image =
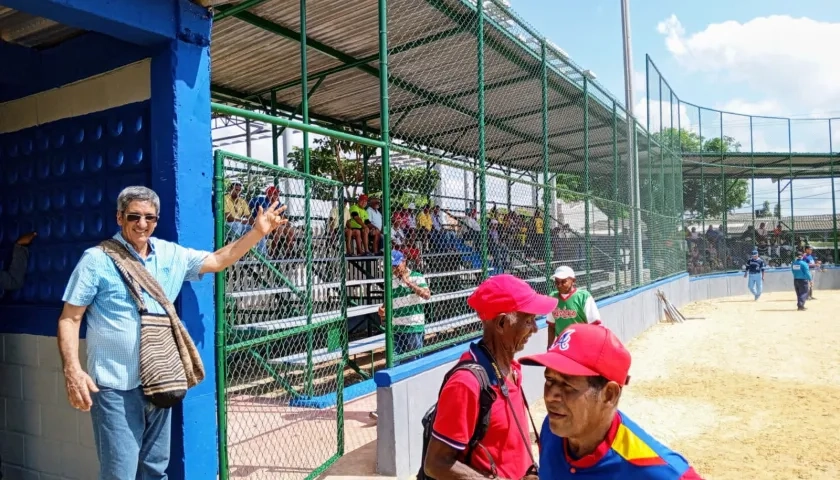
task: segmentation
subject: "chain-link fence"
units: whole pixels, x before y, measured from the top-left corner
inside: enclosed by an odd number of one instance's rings
[[[840,137],[840,119],[790,118],[745,115],[701,107],[681,100],[673,91],[654,63],[648,57],[647,98],[648,128],[652,135],[678,155],[677,161],[683,171],[681,199],[684,213],[682,246],[689,273],[695,274],[742,269],[754,250],[771,266],[787,266],[798,253],[806,250],[822,264],[836,263],[838,259],[835,170],[838,157],[836,150]]]
[[[223,386],[219,397],[221,453],[233,477],[237,471],[267,472],[283,478],[321,470],[343,453],[342,395],[347,365],[347,322],[351,282],[347,278],[343,238],[335,223],[344,206],[339,182],[313,177],[224,151],[217,151],[215,161],[216,246],[220,248],[238,241],[253,244],[247,255],[217,276],[217,350],[219,385]],[[276,204],[286,207],[283,215],[289,221],[261,239],[254,229],[259,212]],[[298,444],[300,437],[314,441],[305,451]]]

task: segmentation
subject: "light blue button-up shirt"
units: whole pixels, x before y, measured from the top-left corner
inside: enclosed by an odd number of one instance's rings
[[[86,307],[87,335],[87,371],[97,385],[118,390],[130,390],[140,386],[139,361],[140,318],[138,309],[112,259],[96,246],[85,251],[71,275],[63,296],[64,301],[73,305]],[[199,272],[204,261],[210,252],[191,249],[161,239],[151,238],[149,255],[144,261],[118,232],[114,237],[125,245],[145,266],[160,284],[170,301],[175,301],[185,281],[196,281],[201,279]],[[143,296],[148,311],[152,313],[165,314],[164,308],[144,291]]]

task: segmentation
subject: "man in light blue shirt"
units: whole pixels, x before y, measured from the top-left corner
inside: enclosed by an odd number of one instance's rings
[[[794,285],[797,297],[797,310],[802,311],[806,310],[805,303],[808,297],[810,289],[810,283],[812,279],[809,264],[803,259],[803,255],[801,251],[797,251],[795,261],[790,265],[794,280]]]
[[[58,323],[58,341],[69,403],[76,409],[91,412],[94,437],[100,464],[100,479],[165,479],[170,452],[171,409],[154,407],[144,396],[140,380],[140,318],[137,307],[113,261],[100,249],[93,247],[84,252],[70,277],[63,297],[64,305]],[[152,236],[159,218],[160,200],[155,192],[145,187],[126,187],[117,198],[117,221],[121,231],[114,235],[149,271],[160,284],[169,300],[176,300],[184,281],[199,281],[205,273],[218,272],[233,264],[270,232],[287,221],[280,217],[284,209],[275,203],[265,209],[261,208],[250,231],[216,252],[194,250]],[[84,369],[79,360],[79,330],[83,317],[87,320],[87,365]],[[143,300],[150,313],[166,314],[161,305],[143,291]]]

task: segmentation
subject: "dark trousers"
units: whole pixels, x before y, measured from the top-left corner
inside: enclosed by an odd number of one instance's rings
[[[809,281],[804,279],[794,279],[794,285],[797,297],[797,306],[800,308],[804,307],[806,301],[808,297],[810,289],[809,285]]]

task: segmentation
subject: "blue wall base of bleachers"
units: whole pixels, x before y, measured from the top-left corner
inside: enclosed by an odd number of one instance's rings
[[[337,405],[337,392],[333,392],[319,396],[303,396],[290,400],[289,405],[295,407],[303,408],[322,409],[330,408]],[[376,389],[376,385],[374,379],[369,379],[344,388],[343,393],[344,404],[373,393]]]

